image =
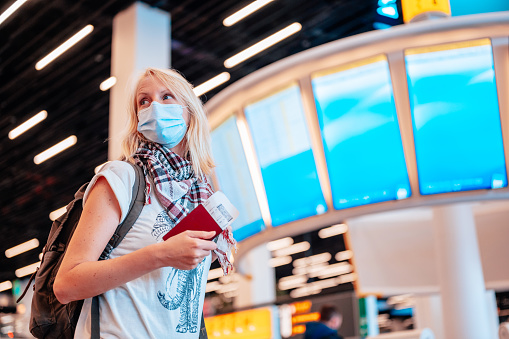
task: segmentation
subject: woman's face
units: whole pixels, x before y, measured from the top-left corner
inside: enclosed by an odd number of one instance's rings
[[[185,106],[184,104],[178,101],[172,92],[163,84],[158,80],[154,78],[150,77],[146,77],[141,80],[138,86],[136,97],[137,102],[136,109],[137,112],[148,107],[155,101],[162,104],[179,104]],[[183,117],[188,127],[190,119],[188,109],[184,107],[183,113]]]

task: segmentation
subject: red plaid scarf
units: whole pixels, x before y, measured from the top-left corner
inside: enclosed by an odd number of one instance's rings
[[[140,144],[139,148],[133,156],[137,164],[144,170],[146,183],[146,190],[145,192],[146,204],[150,204],[151,184],[149,180],[150,175],[155,185],[155,194],[161,204],[165,209],[171,221],[176,224],[186,216],[191,211],[201,203],[208,199],[213,192],[211,187],[205,177],[197,178],[194,173],[191,162],[181,157],[177,154],[169,149],[157,143],[146,142]],[[217,254],[224,273],[228,274],[232,267],[227,254],[232,247],[236,247],[236,243],[230,231],[226,228],[218,237],[217,241],[218,247],[214,252]]]
[[[146,184],[146,204],[150,203],[150,196],[151,188],[149,176],[152,178],[155,186],[155,194],[162,206],[166,208],[168,215],[173,222],[177,223],[199,204],[203,202],[213,193],[211,187],[205,178],[198,180],[194,174],[191,162],[181,157],[167,148],[157,143],[142,143],[133,157],[138,165],[144,169]]]

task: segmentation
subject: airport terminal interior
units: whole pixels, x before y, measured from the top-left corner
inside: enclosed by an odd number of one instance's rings
[[[203,311],[208,338],[305,338],[306,323],[320,321],[320,308],[333,304],[343,316],[338,332],[344,339],[509,339],[509,87],[509,0],[251,0],[241,1],[155,0],[133,1],[7,0],[0,4],[0,174],[0,232],[0,338],[29,338],[32,291],[30,278],[40,264],[52,222],[65,212],[65,207],[79,187],[90,180],[103,164],[120,156],[119,138],[124,129],[126,92],[134,73],[147,67],[176,68],[191,82],[207,113],[215,167],[210,179],[215,191],[222,191],[240,213],[231,225],[238,249],[231,256],[235,270],[226,276],[216,260],[209,272]]]

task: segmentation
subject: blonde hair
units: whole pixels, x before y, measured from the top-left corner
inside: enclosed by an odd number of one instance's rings
[[[141,81],[148,77],[155,79],[162,83],[175,97],[175,99],[188,109],[190,119],[188,128],[184,138],[184,158],[191,161],[194,172],[198,177],[211,174],[214,165],[211,154],[209,127],[205,112],[201,101],[194,93],[192,85],[179,73],[175,70],[171,69],[165,69],[147,68],[139,77],[134,87],[131,92],[127,109],[128,111],[128,123],[126,132],[122,142],[122,152],[121,159],[134,163],[133,156],[142,141],[148,141],[145,137],[137,131],[138,120],[137,111],[137,100],[136,95]]]

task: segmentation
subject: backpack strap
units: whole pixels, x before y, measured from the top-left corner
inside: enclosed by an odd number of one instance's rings
[[[143,170],[138,166],[130,163],[135,170],[135,182],[133,188],[132,197],[128,213],[124,220],[117,228],[100,257],[99,260],[104,260],[108,258],[112,250],[117,247],[132,227],[138,218],[145,203],[145,178]],[[91,318],[91,339],[100,339],[99,302],[99,296],[94,296],[92,299]]]
[[[145,199],[144,190],[145,192],[145,183],[143,170],[139,166],[131,164],[135,170],[135,182],[133,187],[132,198],[127,215],[123,222],[119,224],[117,228],[100,257],[99,260],[104,260],[108,258],[112,250],[118,246],[138,218],[144,205]]]
[[[99,309],[99,297],[95,295],[92,299],[91,312],[91,339],[100,339],[100,330]]]
[[[203,310],[202,312],[201,323],[200,328],[199,339],[208,339],[208,335],[207,333],[205,324]]]

